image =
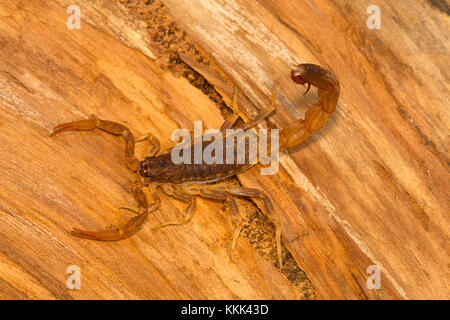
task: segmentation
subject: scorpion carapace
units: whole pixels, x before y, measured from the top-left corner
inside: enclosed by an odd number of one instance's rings
[[[239,210],[234,199],[235,196],[262,198],[266,207],[276,227],[276,242],[279,266],[282,267],[281,250],[281,237],[280,226],[270,198],[261,190],[228,184],[220,180],[243,172],[255,165],[250,163],[238,164],[208,164],[204,163],[196,164],[176,164],[172,161],[170,150],[158,155],[160,148],[159,140],[150,133],[139,139],[135,140],[133,135],[127,127],[116,122],[94,118],[62,124],[55,127],[52,136],[71,130],[80,131],[87,131],[97,128],[118,136],[122,136],[125,143],[125,155],[127,167],[137,173],[137,178],[132,187],[133,194],[138,206],[137,215],[120,228],[111,227],[103,231],[86,231],[78,229],[73,229],[72,234],[78,237],[102,241],[114,241],[127,238],[139,230],[149,213],[158,209],[160,205],[160,200],[156,192],[156,188],[160,188],[164,193],[175,198],[189,203],[183,219],[167,222],[158,226],[154,230],[171,225],[181,225],[187,223],[194,214],[198,197],[224,201],[228,203],[229,212],[234,216],[238,216]],[[312,85],[318,88],[319,101],[307,110],[304,119],[296,120],[290,123],[280,131],[280,151],[297,145],[303,142],[314,132],[318,130],[329,120],[338,102],[340,89],[339,83],[333,73],[319,66],[312,64],[301,64],[291,72],[291,79],[297,83],[308,85],[307,92]],[[276,93],[277,85],[275,85],[271,98],[271,105],[265,109],[251,121],[239,127],[245,130],[256,125],[276,110]],[[226,130],[232,128],[239,117],[236,88],[233,94],[232,106],[234,113],[230,118],[226,119],[220,130],[224,139]],[[140,163],[136,158],[134,152],[135,143],[148,140],[152,147],[147,157]],[[230,255],[232,260],[234,249],[242,228],[242,224],[238,222],[233,236]],[[142,189],[146,185],[151,191],[154,201],[149,205]],[[203,143],[202,148],[206,147],[209,143]]]
[[[222,159],[209,165],[202,163],[196,164],[194,156],[196,146],[192,144],[189,151],[190,157],[189,163],[174,164],[172,160],[171,149],[157,156],[147,157],[138,164],[138,173],[143,179],[149,183],[153,181],[179,183],[201,181],[210,182],[230,177],[251,167],[250,161],[245,161],[243,165],[235,162],[229,164],[225,161],[227,144],[223,142],[222,151]],[[201,143],[201,151],[212,142],[206,141]],[[236,139],[234,141],[234,155],[238,153]],[[245,153],[249,151],[249,143],[246,139]],[[225,133],[221,132],[222,138],[224,140]],[[248,153],[245,157],[248,160]]]

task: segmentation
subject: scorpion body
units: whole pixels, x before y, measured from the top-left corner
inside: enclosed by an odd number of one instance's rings
[[[156,188],[161,188],[167,195],[189,203],[183,219],[166,222],[155,228],[156,229],[172,225],[181,225],[189,222],[195,211],[198,197],[226,201],[231,214],[237,216],[239,211],[234,196],[253,197],[263,199],[267,210],[272,215],[276,228],[276,241],[279,266],[282,267],[281,250],[281,231],[270,199],[264,192],[257,189],[231,185],[219,180],[247,171],[256,164],[248,163],[238,164],[236,160],[231,164],[208,164],[202,163],[176,164],[172,161],[170,149],[160,154],[160,143],[152,134],[148,134],[142,138],[135,140],[133,135],[127,127],[116,122],[92,118],[79,121],[60,124],[54,128],[52,136],[71,130],[80,131],[92,130],[96,128],[103,130],[111,134],[123,137],[125,144],[125,154],[127,167],[137,173],[138,178],[132,185],[133,195],[139,207],[136,215],[120,228],[115,227],[100,231],[84,231],[76,228],[72,230],[72,234],[78,237],[102,241],[114,241],[126,238],[137,232],[145,221],[149,213],[156,210],[160,207],[160,200],[156,192]],[[308,85],[305,95],[313,85],[318,88],[319,101],[309,108],[305,114],[305,118],[293,121],[280,131],[280,151],[296,146],[310,137],[312,133],[320,129],[330,118],[335,108],[339,98],[340,88],[339,83],[333,73],[319,66],[312,64],[301,64],[291,71],[291,79],[297,83]],[[276,110],[276,85],[271,96],[271,106],[265,109],[251,121],[241,126],[244,130],[253,127]],[[232,106],[234,114],[224,122],[220,130],[222,134],[222,139],[226,138],[226,129],[232,128],[239,117],[238,113],[237,94],[235,89]],[[135,143],[144,140],[148,140],[152,146],[148,156],[142,161],[137,160],[134,153]],[[239,222],[233,234],[230,256],[233,261],[233,252],[238,238],[243,227]],[[154,201],[149,205],[143,190],[143,185],[151,188]],[[209,144],[202,142],[202,150]],[[192,144],[191,151],[196,147]]]
[[[150,182],[155,181],[171,183],[200,182],[212,182],[232,176],[245,171],[255,165],[247,163],[241,164],[235,162],[227,164],[224,159],[219,163],[213,163],[209,165],[203,163],[197,164],[194,161],[194,153],[195,145],[191,145],[190,149],[191,158],[190,163],[183,163],[177,164],[173,163],[170,149],[160,155],[152,157],[148,157],[139,163],[138,167],[138,171],[141,177],[146,181]],[[203,142],[200,150],[204,150],[211,142]],[[222,154],[226,155],[226,143],[222,142],[223,146],[223,150]],[[225,141],[225,133],[221,138]],[[247,153],[248,148],[244,149]],[[236,146],[235,153],[236,155]]]

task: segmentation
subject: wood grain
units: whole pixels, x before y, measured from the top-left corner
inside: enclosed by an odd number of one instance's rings
[[[382,16],[381,30],[366,29],[368,0],[350,4],[343,1],[250,1],[168,0],[162,1],[184,33],[175,43],[163,43],[156,31],[160,26],[167,36],[169,28],[159,15],[151,15],[156,1],[78,1],[82,11],[82,29],[73,31],[66,28],[68,1],[3,1],[0,5],[0,176],[0,299],[99,299],[292,299],[305,297],[304,292],[242,238],[238,243],[235,264],[228,257],[232,228],[220,203],[200,200],[197,214],[188,226],[153,232],[150,227],[182,215],[185,204],[162,196],[162,205],[136,235],[118,243],[101,243],[73,238],[68,232],[71,228],[100,229],[112,223],[120,225],[132,216],[117,209],[122,205],[134,206],[129,190],[133,175],[124,165],[122,140],[102,132],[67,133],[55,138],[47,137],[55,124],[87,117],[91,114],[126,124],[137,135],[152,131],[165,147],[171,146],[170,135],[175,128],[192,128],[194,120],[201,120],[210,128],[219,128],[224,118],[211,96],[218,93],[228,102],[233,82],[241,91],[239,103],[248,117],[265,107],[274,81],[280,82],[277,111],[266,125],[280,127],[297,118],[318,98],[314,91],[303,98],[302,88],[289,81],[290,67],[301,62],[314,62],[332,70],[340,80],[342,96],[332,120],[306,143],[282,156],[279,173],[274,176],[260,176],[258,167],[238,177],[241,185],[263,189],[271,196],[282,224],[283,242],[301,268],[307,273],[319,298],[420,299],[449,298],[448,213],[449,206],[448,137],[449,119],[448,14],[429,2],[400,3],[386,0],[378,2]],[[178,57],[199,73],[216,91],[205,94],[174,70],[161,65]],[[82,274],[82,290],[66,289],[67,266],[80,265]],[[367,266],[378,265],[382,271],[381,290],[367,289]],[[138,145],[138,155],[143,158],[147,145]]]
[[[318,63],[334,71],[341,83],[341,99],[331,122],[304,145],[281,159],[282,171],[275,177],[262,177],[254,170],[239,177],[244,185],[266,189],[276,199],[283,224],[283,235],[290,251],[311,279],[320,296],[324,298],[444,298],[449,296],[448,215],[448,108],[449,102],[448,79],[448,15],[423,2],[403,3],[384,1],[379,4],[382,14],[382,29],[368,30],[365,23],[366,9],[371,3],[364,0],[352,5],[342,1],[262,1],[258,2],[234,1],[199,1],[195,8],[187,1],[165,0],[174,16],[232,78],[259,110],[268,103],[263,94],[267,97],[274,79],[280,82],[279,109],[272,119],[280,128],[298,115],[297,105],[311,105],[311,98],[301,98],[301,90],[289,81],[289,69],[298,62]],[[381,291],[368,290],[365,283],[368,265],[379,265],[384,280]],[[418,16],[426,32],[417,32]],[[253,107],[247,113],[255,113]]]
[[[68,231],[75,226],[90,229],[101,229],[112,223],[119,225],[131,217],[130,213],[117,210],[120,205],[135,206],[129,190],[134,175],[125,168],[122,140],[102,132],[82,133],[68,133],[56,138],[49,138],[52,127],[59,123],[83,118],[95,113],[101,118],[119,121],[129,126],[137,135],[150,131],[157,136],[165,147],[171,146],[170,133],[178,127],[192,127],[193,121],[200,119],[212,127],[219,127],[223,119],[214,103],[199,90],[191,86],[186,79],[174,77],[170,72],[162,71],[148,56],[126,46],[109,34],[100,31],[84,21],[81,30],[70,30],[65,27],[67,16],[65,7],[55,2],[10,1],[0,4],[1,23],[0,78],[1,120],[0,191],[0,294],[1,298],[31,298],[84,299],[89,298],[146,299],[226,299],[245,298],[293,299],[299,296],[296,288],[268,261],[259,256],[247,242],[239,243],[237,255],[242,258],[239,264],[232,263],[228,255],[232,230],[220,203],[199,202],[199,216],[187,227],[153,232],[150,227],[182,215],[185,204],[163,198],[163,210],[157,212],[141,231],[130,239],[115,243],[102,243],[74,238]],[[81,291],[66,289],[66,269],[71,265],[79,265],[82,277]],[[144,155],[147,146],[140,146],[140,157]]]

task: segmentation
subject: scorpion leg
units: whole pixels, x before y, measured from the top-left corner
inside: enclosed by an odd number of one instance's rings
[[[198,195],[206,198],[217,200],[226,200],[228,203],[229,211],[233,217],[238,217],[239,211],[236,203],[232,196],[226,192],[226,185],[220,184],[215,185],[204,188],[204,186],[196,184],[191,184],[182,187],[176,188],[171,184],[164,184],[162,187],[164,192],[168,195],[183,201],[191,201],[185,212],[185,218],[181,220],[173,220],[162,224],[153,229],[156,230],[168,226],[179,226],[188,223],[192,218],[196,209],[196,201]],[[231,260],[234,261],[234,251],[237,241],[242,230],[242,225],[239,221],[234,232],[231,246],[230,255]]]
[[[135,143],[140,142],[146,140],[150,143],[152,147],[151,148],[147,155],[147,157],[151,157],[155,156],[159,153],[160,149],[160,143],[158,139],[151,133],[148,133],[144,135],[136,139],[135,138]]]
[[[161,228],[169,226],[178,226],[186,224],[191,220],[194,215],[197,205],[197,197],[194,196],[190,202],[188,206],[185,211],[185,215],[184,219],[180,220],[174,220],[163,223],[160,225],[154,228],[154,232],[160,229]]]
[[[236,226],[235,231],[234,231],[231,245],[230,250],[230,258],[233,263],[234,261],[234,253],[237,241],[238,240],[240,235],[243,228],[242,220],[235,222]],[[239,210],[236,201],[232,198],[231,194],[227,199],[228,199],[228,206],[229,210],[228,210],[232,217],[239,217]]]
[[[274,213],[274,209],[271,201],[269,197],[263,192],[257,189],[231,185],[227,185],[217,184],[218,185],[204,186],[203,185],[203,189],[200,189],[200,195],[211,198],[220,199],[225,198],[224,193],[228,193],[228,194],[246,197],[257,197],[264,200],[264,203],[266,208],[270,214]],[[282,268],[281,243],[281,230],[278,223],[277,218],[275,222],[276,232],[275,236],[277,249],[278,261],[280,268]],[[242,227],[240,222],[233,235],[232,250],[233,251],[240,233]],[[226,199],[230,199],[229,195]],[[232,205],[229,206],[232,208]]]
[[[219,183],[213,185],[191,184],[184,187],[183,191],[188,194],[197,195],[210,199],[228,201],[229,207],[229,211],[236,216],[239,214],[238,208],[232,196],[255,197],[262,199],[269,214],[274,214],[274,209],[271,200],[265,193],[257,189],[231,185],[228,185],[224,183]],[[275,234],[278,259],[279,267],[282,268],[281,243],[281,231],[278,220],[275,216],[271,215],[275,219],[276,235]],[[242,229],[241,223],[238,223],[233,236],[231,251],[231,257],[233,260],[233,252]]]
[[[276,94],[278,86],[278,82],[275,82],[271,97],[271,106],[270,106],[262,111],[253,119],[250,122],[246,123],[239,128],[245,130],[255,126],[260,122],[267,117],[276,110]],[[224,122],[221,127],[220,131],[224,133],[226,129],[231,129],[239,117],[243,118],[241,115],[241,111],[239,110],[239,106],[237,100],[237,90],[234,86],[233,94],[232,107],[233,111],[233,115]]]
[[[188,186],[187,192],[194,192],[199,195],[206,198],[217,200],[227,201],[228,205],[228,212],[235,218],[239,218],[239,210],[236,202],[228,191],[226,184],[218,184],[214,185],[206,186],[202,185],[194,186],[190,188]],[[241,221],[235,221],[236,227],[233,233],[232,241],[230,249],[230,258],[233,263],[234,261],[234,253],[237,241],[241,233],[243,226]]]
[[[221,132],[225,132],[227,128],[228,129],[232,128],[235,123],[239,117],[240,116],[239,112],[239,108],[237,100],[237,89],[235,85],[233,88],[232,108],[233,110],[233,115],[231,116],[227,119],[225,121],[222,125],[220,129]]]
[[[101,120],[96,118],[92,118],[73,122],[64,123],[54,127],[53,132],[50,136],[54,136],[63,132],[68,131],[89,131],[97,128],[117,136],[121,135],[125,142],[125,149],[126,163],[128,168],[133,171],[137,170],[138,161],[137,160],[134,153],[135,144],[134,137],[130,130],[125,126],[119,123],[113,121],[105,120]]]
[[[276,97],[278,86],[278,82],[275,82],[274,85],[271,96],[271,105],[262,111],[253,119],[248,123],[247,123],[240,127],[241,129],[245,130],[253,127],[266,118],[272,113],[276,110],[277,106],[276,101]]]
[[[281,269],[282,267],[281,243],[281,231],[279,223],[277,218],[273,215],[275,211],[274,210],[273,205],[269,197],[263,192],[257,189],[238,186],[234,186],[227,185],[227,192],[231,194],[246,197],[256,197],[262,199],[269,214],[272,214],[272,218],[274,219],[275,229],[275,237],[277,250],[278,262]]]
[[[139,208],[139,214],[131,219],[121,228],[109,229],[102,231],[87,231],[76,228],[73,229],[71,233],[77,237],[100,241],[115,241],[124,239],[129,237],[138,231],[145,221],[149,213],[157,210],[160,206],[160,200],[156,193],[152,194],[154,201],[149,207],[147,199],[138,182],[133,184],[133,194]]]
[[[197,200],[195,196],[184,192],[184,191],[177,187],[169,183],[161,185],[163,191],[168,195],[172,197],[185,202],[189,202],[189,204],[185,211],[185,217],[181,220],[173,220],[163,223],[153,229],[156,231],[163,227],[172,226],[176,226],[183,225],[189,222],[192,218],[195,212],[197,205]]]

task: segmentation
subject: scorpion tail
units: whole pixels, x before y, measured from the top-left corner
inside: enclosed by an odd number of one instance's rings
[[[301,143],[310,137],[312,133],[320,129],[330,118],[335,108],[339,98],[340,86],[338,81],[333,73],[317,65],[311,64],[300,64],[297,68],[291,71],[291,77],[294,82],[308,85],[308,90],[311,85],[318,88],[319,101],[307,110],[305,115],[305,119],[296,120],[287,125],[280,133],[280,151],[293,147]]]

